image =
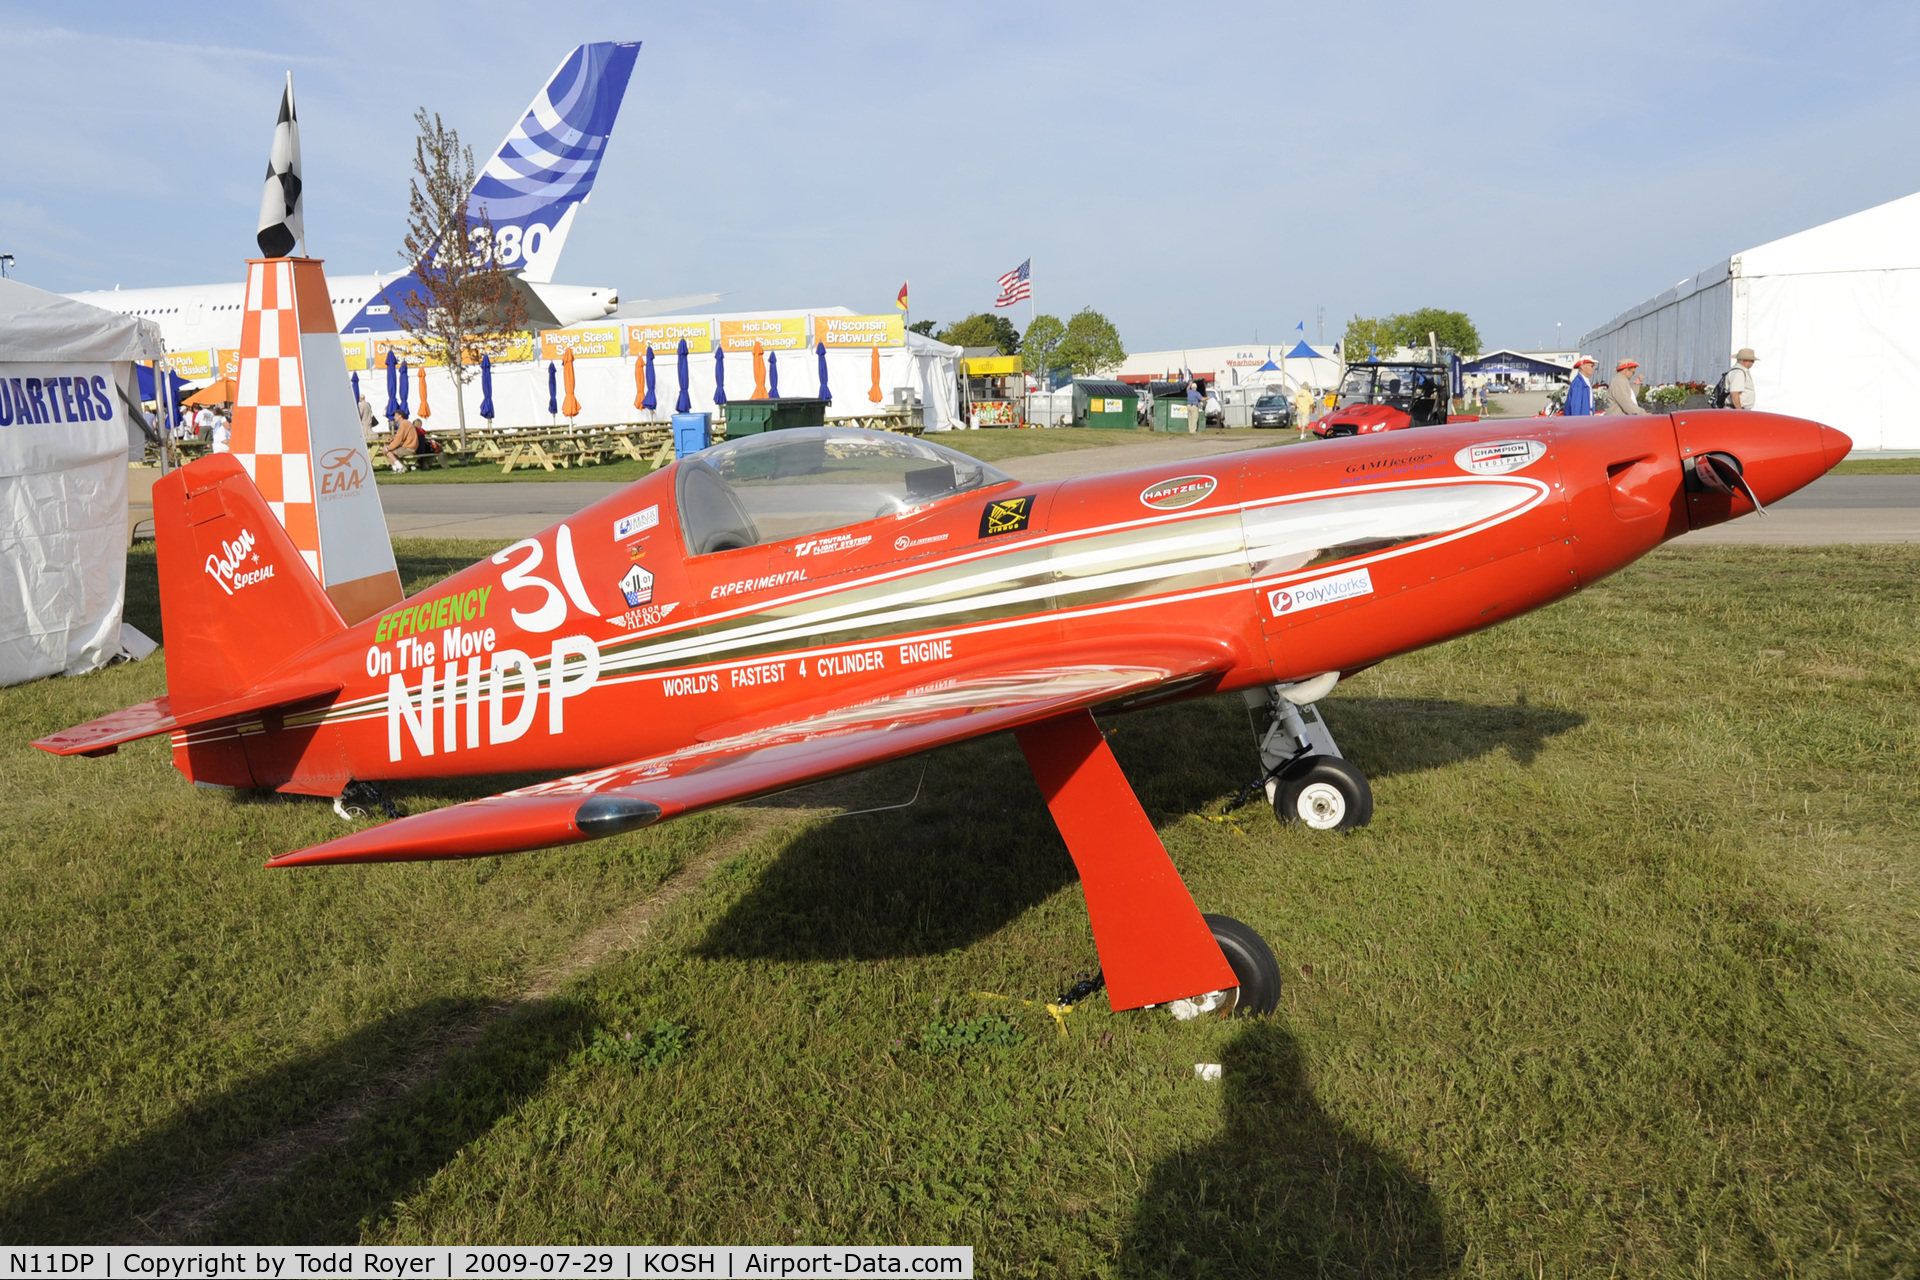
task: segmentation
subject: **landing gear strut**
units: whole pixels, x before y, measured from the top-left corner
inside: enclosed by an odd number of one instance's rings
[[[1343,757],[1316,705],[1338,681],[1338,672],[1330,672],[1309,680],[1245,691],[1249,709],[1266,709],[1269,727],[1258,737],[1266,795],[1282,823],[1301,825],[1317,830],[1347,831],[1369,823],[1374,803],[1366,776]]]

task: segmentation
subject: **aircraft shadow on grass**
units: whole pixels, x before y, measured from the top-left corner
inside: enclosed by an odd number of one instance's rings
[[[376,1083],[393,1078],[422,1045],[479,1015],[476,1002],[440,999],[391,1014],[318,1051],[286,1062],[189,1106],[130,1141],[105,1150],[82,1166],[0,1202],[0,1240],[48,1243],[183,1243],[210,1238],[231,1242],[278,1238],[293,1243],[356,1239],[361,1217],[390,1203],[539,1088],[549,1069],[577,1042],[586,1019],[575,1007],[554,1004],[502,1020],[519,1026],[503,1037],[498,1023],[473,1051],[431,1073],[428,1081],[404,1096],[390,1097]],[[276,1232],[277,1211],[265,1202],[253,1204],[238,1229],[223,1220],[245,1203],[261,1169],[285,1162],[274,1144],[305,1133],[316,1147],[334,1150],[295,1175],[303,1194],[288,1200],[284,1185],[271,1194],[274,1204],[299,1205],[300,1217]],[[369,1112],[373,1121],[350,1125],[342,1116],[347,1108]],[[336,1139],[351,1129],[353,1135],[343,1147]]]
[[[1305,1082],[1298,1046],[1280,1025],[1264,1018],[1240,1028],[1222,1052],[1222,1125],[1218,1135],[1182,1150],[1153,1166],[1136,1204],[1121,1247],[1121,1274],[1129,1276],[1439,1276],[1452,1269],[1439,1208],[1428,1186],[1393,1156],[1375,1147],[1325,1112]]]
[[[939,953],[989,936],[1074,881],[1077,874],[1011,735],[952,746],[927,757],[919,799],[908,807],[838,820],[808,829],[790,841],[747,893],[710,927],[698,950],[709,957],[796,960],[880,959]],[[1501,750],[1525,767],[1550,739],[1585,723],[1578,713],[1521,705],[1481,705],[1434,700],[1355,698],[1322,703],[1343,750],[1375,780],[1444,767]],[[1214,812],[1259,771],[1244,703],[1236,694],[1104,719],[1111,746],[1150,817],[1163,828],[1198,810]],[[757,802],[777,807],[898,805],[912,796],[924,762],[918,758],[872,769],[855,783],[838,781]]]

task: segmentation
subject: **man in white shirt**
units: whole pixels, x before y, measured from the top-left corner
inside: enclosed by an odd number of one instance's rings
[[[1728,395],[1727,407],[1742,410],[1752,410],[1755,406],[1754,382],[1751,371],[1756,358],[1753,348],[1741,348],[1735,355],[1736,366],[1726,374],[1726,384]]]
[[[227,418],[222,415],[215,415],[215,423],[211,429],[212,443],[212,451],[218,453],[230,452],[231,429]]]
[[[209,438],[219,417],[211,407],[203,405],[193,417],[194,433],[196,438]]]

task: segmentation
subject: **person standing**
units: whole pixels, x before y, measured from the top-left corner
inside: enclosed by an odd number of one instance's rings
[[[1190,378],[1187,385],[1186,396],[1188,409],[1187,430],[1189,434],[1196,434],[1203,412],[1202,403],[1198,382]]]
[[[370,443],[375,437],[376,418],[369,402],[362,396],[357,401],[357,410],[363,433],[363,439]]]
[[[229,419],[223,415],[215,415],[215,421],[211,429],[211,451],[217,453],[228,453],[231,448],[231,429]]]
[[[1306,439],[1314,405],[1314,396],[1303,382],[1297,386],[1292,401],[1292,408],[1295,426],[1301,439]]]
[[[1639,381],[1637,360],[1627,359],[1618,363],[1615,374],[1609,384],[1609,411],[1616,414],[1642,415],[1648,412],[1638,403],[1637,388]]]
[[[1591,357],[1581,356],[1576,360],[1562,411],[1564,416],[1591,416],[1593,412],[1592,390],[1589,375],[1595,367],[1595,362]]]
[[[1728,396],[1726,407],[1741,410],[1752,410],[1755,405],[1754,381],[1751,371],[1756,359],[1753,348],[1741,348],[1735,355],[1736,366],[1729,370],[1725,379]]]

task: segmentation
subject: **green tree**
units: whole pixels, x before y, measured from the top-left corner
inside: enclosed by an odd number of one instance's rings
[[[933,320],[922,320],[911,323],[907,327],[909,331],[931,338],[938,327],[938,322]]]
[[[1004,315],[976,313],[948,326],[938,334],[939,340],[964,347],[996,347],[1005,355],[1019,354],[1021,340],[1019,332]]]
[[[1056,317],[1043,314],[1035,317],[1021,339],[1021,348],[1026,360],[1027,373],[1042,377],[1053,369],[1060,366],[1059,349],[1066,335],[1066,326]]]
[[[1450,348],[1466,358],[1477,354],[1481,347],[1481,337],[1465,312],[1423,308],[1413,312],[1391,317],[1389,321],[1395,341],[1400,345],[1411,347],[1425,347],[1431,333],[1441,346]]]
[[[1356,314],[1347,325],[1343,341],[1343,357],[1349,363],[1364,362],[1373,354],[1386,359],[1397,344],[1392,327],[1392,317],[1384,320],[1364,318]]]
[[[1055,352],[1054,364],[1069,366],[1076,375],[1086,376],[1105,372],[1119,365],[1127,356],[1117,328],[1103,315],[1092,308],[1084,308],[1069,319]]]

